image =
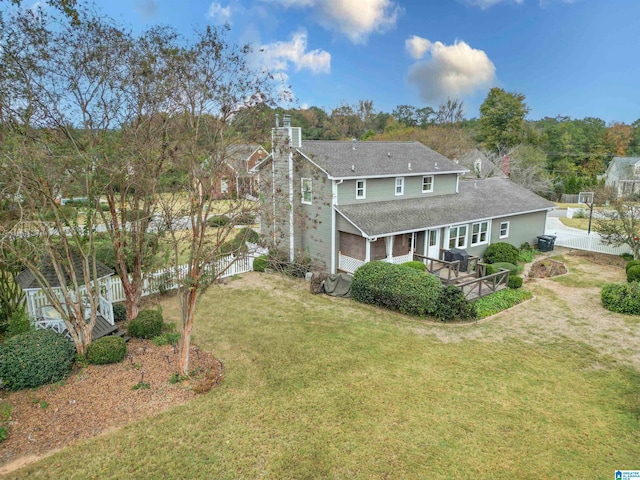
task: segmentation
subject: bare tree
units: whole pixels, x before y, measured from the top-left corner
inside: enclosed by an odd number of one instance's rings
[[[630,246],[635,260],[640,258],[640,206],[633,203],[622,200],[612,203],[610,209],[599,212],[602,218],[597,219],[595,223],[595,230],[599,233],[603,243],[617,247],[624,245]]]

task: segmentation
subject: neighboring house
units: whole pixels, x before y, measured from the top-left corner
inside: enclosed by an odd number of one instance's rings
[[[618,196],[623,197],[636,195],[640,194],[640,157],[614,157],[609,164],[605,174],[605,185],[614,188]]]
[[[253,169],[258,162],[267,157],[268,153],[262,146],[253,144],[238,144],[230,146],[227,152],[227,157],[224,163],[220,174],[216,175],[215,181],[211,186],[211,193],[214,198],[219,199],[227,198],[232,196],[239,197],[255,197],[257,194],[257,178]]]
[[[263,201],[261,220],[262,234],[279,250],[288,252],[290,260],[303,252],[332,273],[338,270],[352,272],[365,262],[379,260],[400,263],[413,259],[413,252],[440,260],[444,251],[453,248],[466,249],[470,255],[481,256],[490,242],[505,241],[518,247],[525,242],[535,244],[538,236],[544,234],[547,212],[554,208],[554,204],[503,178],[492,178],[481,180],[461,180],[467,170],[418,142],[302,141],[300,128],[291,127],[289,120],[285,118],[284,126],[273,129],[273,153],[256,167],[260,174],[261,197]]]
[[[478,149],[472,149],[453,161],[468,171],[464,177],[477,178],[502,177],[504,178],[508,177],[509,157],[505,156],[492,158],[482,151]]]
[[[24,269],[15,279],[25,293],[27,310],[33,325],[37,328],[48,328],[60,333],[65,333],[66,327],[59,313],[50,303],[38,282],[34,273],[28,269]],[[115,326],[112,301],[100,294],[96,325],[93,330],[92,339],[96,339],[114,332],[119,328]],[[47,283],[57,295],[64,306],[64,298],[60,291],[60,283],[54,268],[50,262],[46,262],[42,268],[41,273]],[[109,287],[110,281],[115,272],[101,263],[96,261],[96,271],[99,283],[104,294],[109,296],[111,291]],[[82,273],[82,260],[80,256],[74,254],[72,258],[74,271]],[[91,312],[85,311],[85,319]],[[84,277],[79,273],[78,278]]]

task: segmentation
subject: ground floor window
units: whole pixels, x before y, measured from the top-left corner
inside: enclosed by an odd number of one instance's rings
[[[507,238],[509,235],[509,230],[510,222],[506,221],[500,224],[500,239]]]
[[[449,236],[449,249],[454,248],[466,248],[467,225],[461,225],[457,226],[450,227]]]
[[[483,221],[485,222],[480,222],[472,224],[472,228],[471,245],[473,246],[488,243],[488,221]]]

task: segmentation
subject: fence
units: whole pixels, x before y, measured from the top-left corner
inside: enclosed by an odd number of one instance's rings
[[[633,253],[628,245],[624,245],[617,247],[603,244],[600,237],[596,234],[586,235],[572,235],[563,233],[562,235],[559,235],[555,242],[555,245],[570,248],[614,255],[620,255],[624,253]]]

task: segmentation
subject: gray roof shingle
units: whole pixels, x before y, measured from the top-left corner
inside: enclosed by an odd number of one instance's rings
[[[459,194],[452,194],[411,199],[336,206],[336,210],[345,217],[368,236],[372,237],[396,233],[416,231],[443,226],[530,212],[553,209],[555,204],[512,182],[507,179],[495,178],[471,181],[460,181]]]
[[[38,289],[42,287],[38,283],[34,274],[30,269],[25,269],[15,278],[22,289]],[[41,271],[46,280],[51,287],[60,287],[60,283],[50,260],[46,259],[43,263]],[[78,272],[78,279],[81,284],[84,284],[84,278],[82,274],[82,259],[80,255],[73,253],[72,256],[74,272]],[[96,261],[96,269],[98,278],[102,278],[108,276],[113,275],[114,271],[101,263]],[[65,275],[68,284],[69,282],[68,275]]]
[[[440,154],[418,142],[389,142],[367,141],[362,142],[342,141],[302,141],[302,147],[297,149],[328,173],[331,178],[357,178],[406,175],[411,174],[465,172],[464,168]]]

